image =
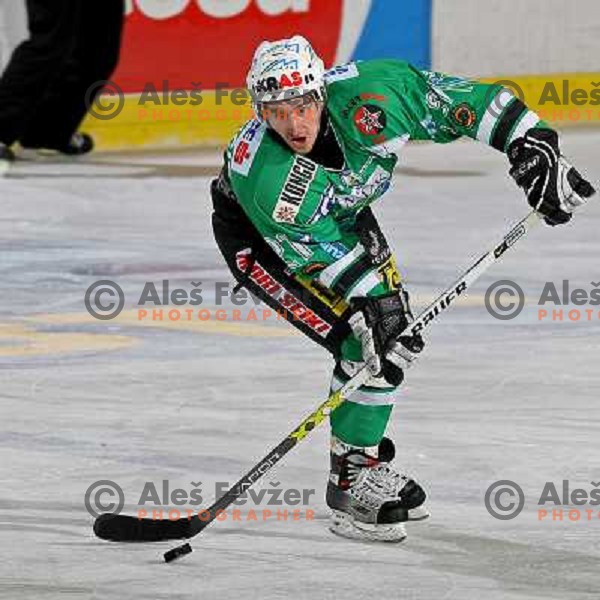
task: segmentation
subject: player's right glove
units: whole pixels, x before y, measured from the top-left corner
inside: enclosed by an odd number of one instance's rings
[[[410,367],[418,357],[424,346],[423,338],[418,334],[400,335],[414,319],[408,303],[408,293],[402,289],[384,296],[376,297],[354,298],[350,304],[354,314],[348,319],[354,334],[361,343],[364,362],[373,377],[384,377],[387,382],[395,386],[400,385],[404,378],[404,370]]]
[[[525,192],[530,205],[545,217],[546,223],[553,226],[566,223],[572,218],[572,213],[595,194],[595,189],[562,155],[560,151],[557,132],[549,129],[530,129],[524,136],[515,140],[509,147],[507,153],[511,166],[510,174]]]

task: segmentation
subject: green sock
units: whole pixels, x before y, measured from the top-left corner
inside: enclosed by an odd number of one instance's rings
[[[346,401],[331,414],[330,418],[332,433],[344,442],[355,446],[366,447],[377,445],[382,439],[394,405],[366,405]]]

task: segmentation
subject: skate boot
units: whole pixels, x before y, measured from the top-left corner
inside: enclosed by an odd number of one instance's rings
[[[94,148],[94,140],[89,134],[80,132],[75,132],[67,144],[55,150],[67,156],[79,156],[90,153]]]
[[[422,520],[429,516],[428,511],[422,506],[426,498],[425,492],[417,483],[407,476],[399,473],[389,463],[394,459],[395,449],[393,442],[385,437],[377,447],[361,448],[344,443],[336,437],[332,437],[331,458],[331,468],[326,497],[327,504],[333,511],[330,527],[331,532],[344,537],[369,541],[399,542],[406,538],[405,522],[410,521]]]
[[[37,143],[32,141],[22,141],[21,144],[22,149],[21,156],[25,158],[33,159],[37,156],[42,156],[51,157],[60,154],[71,157],[83,156],[91,152],[94,148],[94,140],[89,134],[80,132],[74,133],[66,144],[58,146],[47,147],[46,145]]]

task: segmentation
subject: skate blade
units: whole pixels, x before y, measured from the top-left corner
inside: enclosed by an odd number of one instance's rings
[[[52,162],[58,160],[61,162],[68,162],[63,159],[67,156],[60,153],[56,150],[38,148],[40,149],[18,147],[16,157],[17,161],[34,162],[42,162],[40,163]]]
[[[408,510],[408,521],[421,521],[429,518],[430,514],[429,510],[424,506],[419,506],[415,508]]]
[[[357,521],[351,516],[345,513],[337,511],[333,511],[330,522],[329,528],[331,532],[342,537],[363,541],[397,543],[403,541],[407,536],[406,530],[403,523],[385,524],[368,524]]]

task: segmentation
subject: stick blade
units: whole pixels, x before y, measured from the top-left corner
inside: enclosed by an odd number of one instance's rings
[[[140,519],[136,517],[106,513],[97,517],[93,527],[95,535],[104,540],[120,542],[150,542],[188,538],[192,536],[191,525],[187,519],[167,520]]]

